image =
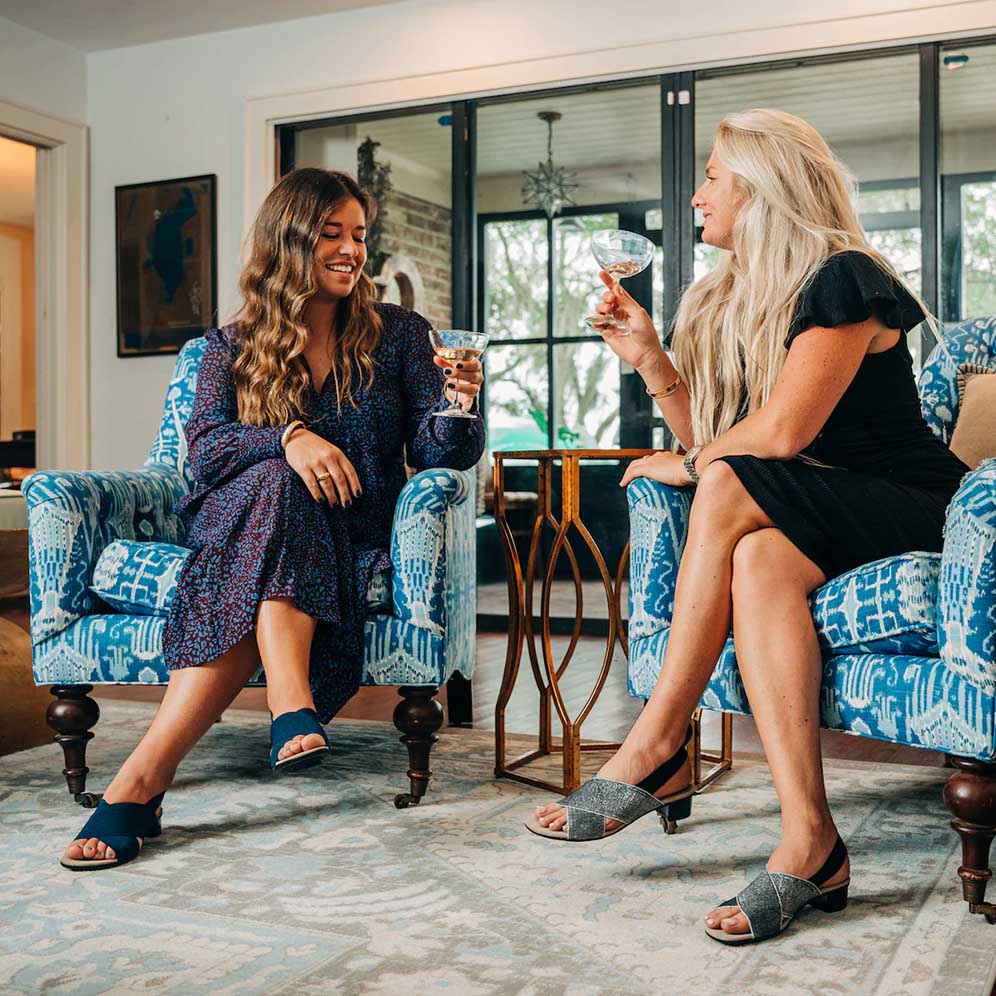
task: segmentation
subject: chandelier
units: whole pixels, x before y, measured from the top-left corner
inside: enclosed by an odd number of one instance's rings
[[[561,113],[554,111],[540,111],[537,115],[548,126],[547,157],[546,162],[539,162],[535,171],[524,171],[524,181],[522,189],[523,202],[527,205],[542,209],[549,218],[555,217],[563,207],[576,204],[571,194],[579,187],[575,173],[559,166],[554,165],[552,153],[552,131],[554,123],[562,118]]]

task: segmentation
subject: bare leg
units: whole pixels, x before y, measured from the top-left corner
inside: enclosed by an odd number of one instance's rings
[[[837,832],[827,802],[821,758],[819,697],[822,672],[822,658],[807,596],[827,580],[818,566],[795,547],[779,529],[764,529],[743,537],[733,554],[733,608],[734,634],[739,668],[772,774],[781,809],[784,838],[768,861],[768,869],[809,878],[821,867],[835,843]],[[745,917],[732,909],[707,913],[706,924],[735,934],[750,930]],[[846,864],[826,885],[834,885],[847,879],[850,865]]]
[[[731,594],[733,550],[745,535],[773,525],[725,462],[717,461],[707,466],[693,500],[686,545],[681,559],[676,586],[674,611],[664,660],[655,689],[619,751],[600,769],[601,776],[635,784],[680,749],[691,716],[710,678],[731,628],[732,604]],[[566,825],[566,810],[554,803],[537,809],[538,822],[557,831]],[[688,785],[691,776],[687,764],[657,793],[662,796]],[[606,821],[607,829],[616,826],[615,821]]]
[[[309,682],[311,644],[317,623],[315,619],[297,608],[289,597],[261,601],[258,615],[256,636],[260,655],[267,680],[267,702],[273,717],[304,708],[315,708]],[[287,742],[277,756],[282,759],[297,753],[322,746],[325,742],[317,733],[302,737],[298,736]]]
[[[225,710],[258,666],[259,661],[254,636],[250,633],[234,647],[216,660],[206,664],[172,671],[166,694],[147,732],[105,791],[104,798],[108,803],[128,801],[144,803],[168,788],[182,759]],[[114,852],[94,837],[88,840],[77,839],[66,849],[66,856],[73,859],[115,857]]]

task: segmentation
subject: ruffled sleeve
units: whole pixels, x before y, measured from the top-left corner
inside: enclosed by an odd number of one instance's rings
[[[830,327],[861,322],[873,316],[890,328],[897,328],[906,332],[924,320],[925,316],[919,305],[900,282],[883,272],[871,258],[862,253],[853,251],[833,255],[827,260],[800,294],[785,344],[787,349],[796,336],[814,326]]]

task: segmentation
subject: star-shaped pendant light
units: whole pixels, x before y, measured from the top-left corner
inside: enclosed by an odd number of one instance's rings
[[[576,204],[571,194],[579,187],[575,173],[565,168],[554,165],[552,153],[552,131],[554,123],[562,118],[561,113],[553,111],[540,111],[537,115],[548,126],[547,161],[538,163],[536,171],[525,171],[522,195],[525,204],[542,209],[549,218],[553,218],[565,207]]]

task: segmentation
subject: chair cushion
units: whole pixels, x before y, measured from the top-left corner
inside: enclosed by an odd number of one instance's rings
[[[188,548],[166,543],[126,540],[115,540],[108,544],[99,556],[89,588],[108,605],[128,614],[166,616],[175,591],[178,574],[190,552]]]
[[[913,552],[868,563],[830,580],[813,593],[811,600],[819,641],[824,652],[929,655],[938,655],[937,626],[938,583],[941,557],[940,553]]]
[[[90,589],[109,606],[123,613],[166,617],[175,591],[179,572],[191,551],[186,548],[166,543],[126,540],[114,540],[103,550],[95,567]],[[373,577],[367,592],[367,615],[392,615],[391,585],[388,573],[384,572]]]

